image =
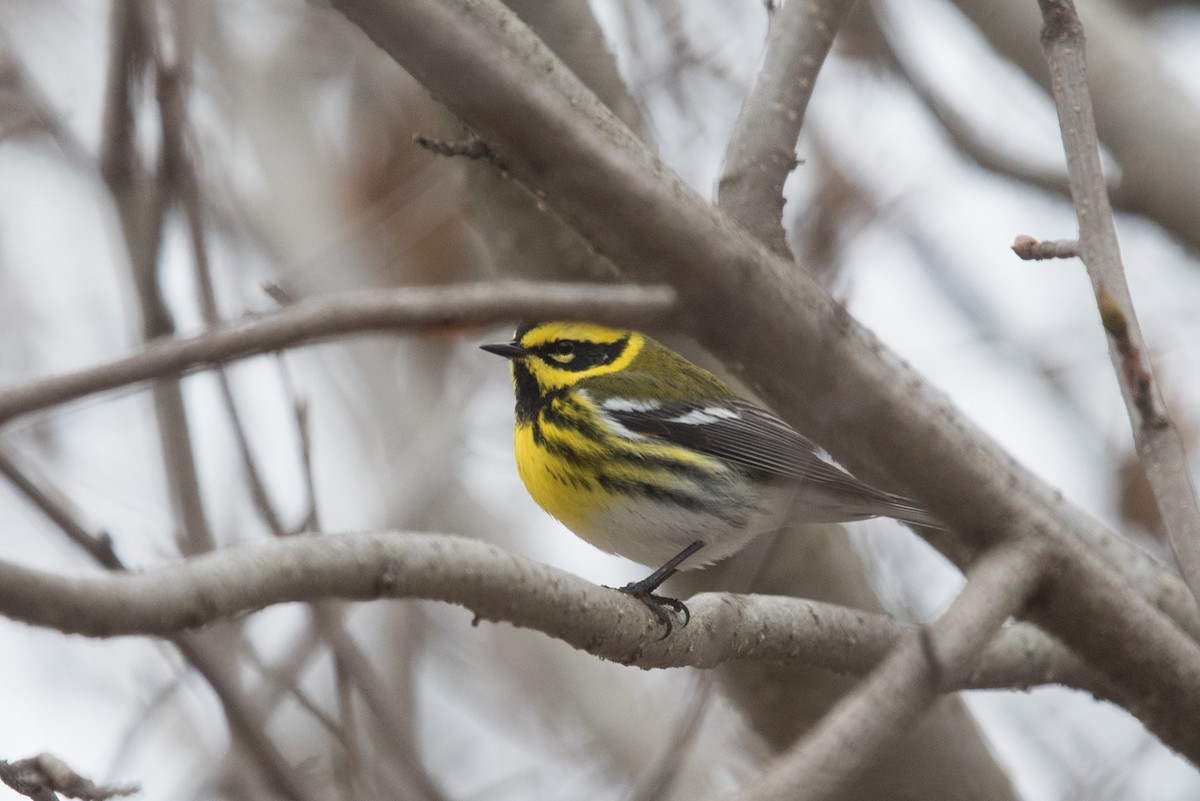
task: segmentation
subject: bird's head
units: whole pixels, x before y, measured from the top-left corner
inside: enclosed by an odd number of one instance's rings
[[[482,345],[483,350],[508,358],[511,362],[519,416],[523,411],[532,412],[539,402],[566,391],[583,381],[622,370],[629,366],[646,345],[647,339],[637,332],[610,328],[584,322],[539,322],[519,326],[510,342]]]

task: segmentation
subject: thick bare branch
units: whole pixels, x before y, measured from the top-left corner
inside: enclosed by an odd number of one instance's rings
[[[152,342],[141,353],[58,376],[35,380],[21,386],[0,390],[0,424],[26,413],[155,378],[178,375],[197,368],[271,352],[342,334],[393,330],[426,331],[532,317],[584,318],[604,322],[642,325],[667,318],[674,301],[674,291],[660,287],[610,286],[516,282],[500,282],[466,285],[352,293],[298,302],[287,308],[189,338]]]
[[[1104,326],[1109,335],[1110,353],[1127,407],[1136,445],[1179,567],[1194,596],[1200,601],[1200,507],[1190,473],[1188,454],[1177,429],[1166,414],[1165,403],[1145,354],[1145,344],[1128,289],[1105,183],[1087,75],[1084,32],[1072,0],[1039,0],[1044,20],[1042,42],[1050,72],[1052,93],[1058,110],[1070,184],[1079,224],[1079,253],[1089,272]]]
[[[805,113],[820,68],[830,50],[835,34],[853,6],[853,0],[790,0],[772,15],[763,64],[754,87],[743,106],[725,155],[725,169],[719,185],[719,202],[722,208],[780,257],[791,258],[782,227],[784,181],[797,164],[795,149]]]
[[[1200,696],[1200,650],[1193,639],[1180,636],[1179,630],[1159,613],[1139,600],[1120,577],[1105,569],[1095,554],[1074,542],[1066,547],[1061,555],[1054,555],[1050,573],[1057,580],[1047,583],[1044,593],[1031,604],[1029,618],[1052,632],[1088,664],[1097,667],[1114,686],[1113,699],[1148,725],[1150,729],[1196,764],[1200,764],[1200,734],[1189,706]]]
[[[782,798],[812,801],[835,798],[934,703],[941,693],[972,668],[989,641],[1009,616],[1019,613],[1043,576],[1045,544],[1030,540],[1000,545],[981,557],[969,571],[967,585],[945,613],[926,630],[910,632],[893,651],[856,689],[841,700],[819,724],[737,797],[741,801],[771,801]]]
[[[229,548],[144,572],[68,578],[0,561],[0,614],[35,625],[96,637],[142,634],[164,636],[280,603],[328,599],[420,598],[464,605],[479,617],[534,628],[602,658],[643,667],[713,666],[732,659],[793,660],[851,674],[867,673],[911,628],[886,616],[796,598],[705,593],[691,599],[692,621],[661,642],[657,621],[639,602],[559,570],[508,553],[479,541],[446,535],[385,533],[291,537]],[[1103,684],[1052,640],[1018,625],[997,639],[978,669],[962,677],[961,686],[1026,686],[1051,681],[1105,693]]]

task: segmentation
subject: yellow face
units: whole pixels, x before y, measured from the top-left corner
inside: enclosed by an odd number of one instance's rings
[[[573,322],[546,322],[517,329],[512,345],[526,352],[512,357],[514,376],[520,393],[522,370],[532,377],[542,392],[568,387],[584,379],[624,370],[645,347],[645,338],[637,332],[609,328],[589,323]]]

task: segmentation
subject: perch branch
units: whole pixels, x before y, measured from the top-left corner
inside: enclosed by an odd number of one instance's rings
[[[482,542],[448,535],[381,533],[375,534],[303,535],[236,546],[143,572],[83,577],[65,577],[0,561],[0,614],[29,624],[96,637],[136,635],[174,636],[181,631],[281,603],[330,599],[420,598],[462,605],[481,619],[503,621],[538,630],[602,658],[645,668],[690,666],[708,668],[732,659],[766,659],[803,662],[854,675],[867,672],[913,629],[886,616],[790,597],[704,593],[689,600],[693,621],[661,642],[657,620],[639,602],[554,568],[518,557]],[[1027,687],[1048,682],[1063,683],[1108,696],[1107,685],[1058,644],[1028,625],[1008,627],[989,647],[976,670],[956,676],[957,687]]]

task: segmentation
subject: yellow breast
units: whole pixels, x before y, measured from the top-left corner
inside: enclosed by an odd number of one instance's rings
[[[515,433],[515,454],[519,474],[532,498],[547,512],[585,540],[589,540],[588,514],[604,502],[593,481],[580,474],[579,467],[535,444],[532,424],[517,425]]]

